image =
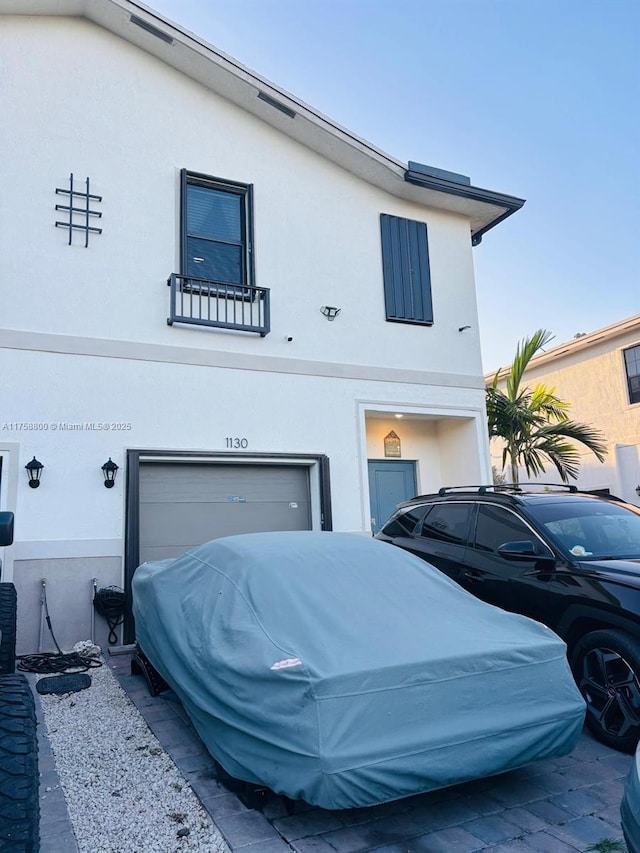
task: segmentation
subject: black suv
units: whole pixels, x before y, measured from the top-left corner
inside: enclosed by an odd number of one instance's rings
[[[436,494],[419,496],[401,504],[375,537],[417,554],[485,602],[539,620],[565,639],[574,676],[587,704],[587,724],[598,739],[620,751],[632,752],[640,738],[640,509],[611,496],[580,492],[573,486],[525,485],[519,487],[487,486],[442,489]]]

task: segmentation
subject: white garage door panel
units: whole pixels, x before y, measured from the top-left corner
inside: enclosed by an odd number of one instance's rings
[[[140,562],[173,557],[194,546],[218,537],[240,533],[273,530],[299,530],[311,528],[309,475],[307,466],[165,463],[141,464],[140,473]]]

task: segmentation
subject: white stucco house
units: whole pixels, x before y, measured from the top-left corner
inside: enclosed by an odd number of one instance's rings
[[[1,227],[0,232],[0,508],[16,512],[16,542],[3,553],[3,576],[18,588],[18,652],[34,652],[39,644],[41,583],[44,578],[57,639],[65,648],[89,635],[93,581],[127,589],[141,561],[175,555],[200,542],[230,533],[268,529],[329,529],[370,533],[402,498],[450,484],[488,481],[490,474],[472,251],[484,234],[523,205],[522,199],[476,187],[464,176],[387,155],[146,6],[126,0],[0,0]],[[118,466],[112,488],[105,488],[103,465],[111,460]],[[29,464],[41,464],[37,489],[28,483]],[[123,641],[131,642],[134,627],[127,621]]]
[[[555,390],[557,396],[571,404],[569,415],[572,420],[590,425],[600,430],[607,446],[607,455],[603,464],[585,447],[577,446],[581,458],[579,475],[574,484],[585,490],[606,490],[640,507],[640,315],[636,315],[587,334],[580,334],[569,341],[555,346],[533,358],[523,378],[523,384],[531,388],[540,383]],[[501,448],[495,439],[491,444],[493,465],[501,470]],[[561,482],[554,467],[549,465],[545,474],[537,479],[553,483]],[[495,373],[487,376],[487,384],[492,383]],[[527,478],[523,468],[520,473],[522,482]]]

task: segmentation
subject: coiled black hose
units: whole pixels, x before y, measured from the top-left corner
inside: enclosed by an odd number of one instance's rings
[[[18,670],[40,674],[51,673],[61,673],[71,669],[81,672],[102,666],[102,662],[96,658],[74,652],[68,653],[51,653],[40,653],[20,656],[17,666]]]
[[[109,629],[108,641],[110,645],[117,643],[117,639],[116,628],[124,622],[125,594],[123,590],[115,586],[110,586],[96,590],[93,601],[93,605],[97,613],[103,617],[107,622]]]

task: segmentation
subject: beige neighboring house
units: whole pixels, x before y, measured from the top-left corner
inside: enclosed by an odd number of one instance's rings
[[[588,334],[580,335],[533,358],[522,381],[531,387],[538,383],[554,388],[557,396],[571,404],[570,416],[572,420],[592,425],[603,433],[609,451],[603,464],[587,448],[581,448],[581,465],[576,485],[583,490],[606,489],[631,503],[640,505],[640,375],[640,314]],[[492,464],[501,471],[501,449],[495,440],[491,444]],[[561,482],[555,469],[551,464],[539,479],[548,482]],[[490,373],[486,378],[489,383],[496,373]],[[525,471],[521,469],[521,480],[527,479]]]

